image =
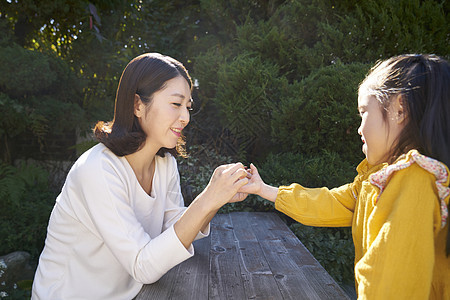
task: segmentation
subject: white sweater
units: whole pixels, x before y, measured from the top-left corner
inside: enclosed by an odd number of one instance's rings
[[[118,157],[102,144],[98,144],[82,155],[71,169],[61,192],[57,199],[50,218],[45,246],[40,258],[33,285],[32,296],[33,300],[44,299],[132,299],[139,291],[143,285],[155,282],[174,266],[194,255],[193,245],[187,251],[175,234],[173,225],[185,210],[180,188],[180,181],[175,158],[168,154],[163,158],[156,155],[151,197],[142,189],[131,167],[125,157]],[[199,233],[198,238],[209,234],[209,226],[205,234]]]

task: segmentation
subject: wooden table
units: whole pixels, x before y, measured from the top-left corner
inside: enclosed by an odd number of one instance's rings
[[[228,214],[217,214],[211,222],[211,233],[209,237],[194,242],[195,253],[193,257],[173,268],[156,283],[144,286],[136,298],[137,300],[150,299],[294,299],[350,299],[347,295],[322,267],[278,216],[274,213],[237,212]]]

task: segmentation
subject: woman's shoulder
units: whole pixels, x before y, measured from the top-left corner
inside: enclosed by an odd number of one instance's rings
[[[111,153],[114,157],[115,156],[104,144],[100,143],[98,143],[86,151],[76,160],[75,165],[79,166],[83,166],[87,164],[94,164],[99,161],[98,160],[98,159],[103,157],[108,158],[106,157],[111,157]]]
[[[122,166],[121,158],[117,156],[111,151],[102,143],[99,143],[94,146],[85,152],[77,159],[69,173],[69,174],[74,175],[76,174],[80,176],[94,176],[106,168],[114,168]]]

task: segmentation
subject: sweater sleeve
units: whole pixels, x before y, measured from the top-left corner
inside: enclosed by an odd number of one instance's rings
[[[166,200],[164,215],[164,220],[163,231],[169,227],[175,224],[185,210],[183,197],[181,191],[180,181],[180,177],[177,168],[176,161],[174,157],[170,156],[168,159],[169,164],[168,181]]]
[[[367,221],[368,235],[367,250],[362,258],[355,264],[355,271],[359,299],[429,299],[434,263],[434,235],[439,229],[439,203],[437,199],[434,181],[434,176],[414,164],[406,169],[396,172],[391,178]]]
[[[275,203],[275,208],[303,224],[312,226],[337,227],[351,226],[356,196],[354,188],[355,182],[333,189],[323,188],[307,188],[295,183],[288,186],[280,186]]]
[[[171,156],[170,159],[170,165],[171,173],[170,177],[168,181],[169,183],[167,189],[167,199],[164,217],[164,221],[163,230],[169,227],[174,225],[184,212],[186,208],[184,206],[184,200],[182,195],[180,181],[180,177],[177,166],[176,159]],[[208,236],[210,232],[210,225],[209,223],[205,231],[206,232],[199,232],[196,237],[195,240]],[[193,254],[193,250],[192,245],[188,250]]]
[[[74,193],[78,195],[87,216],[84,223],[92,233],[98,235],[98,239],[102,241],[117,260],[136,281],[146,284],[155,282],[174,266],[189,258],[193,255],[193,251],[188,251],[179,240],[173,228],[173,224],[169,224],[161,234],[152,239],[139,221],[130,203],[130,187],[127,183],[120,166],[103,157],[99,157],[97,165],[86,168],[81,168],[73,174],[73,183],[72,188],[77,189]]]

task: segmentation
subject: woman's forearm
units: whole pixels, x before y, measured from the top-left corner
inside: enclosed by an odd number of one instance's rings
[[[209,206],[205,204],[205,199],[202,198],[202,193],[189,206],[180,218],[174,225],[174,229],[179,239],[183,245],[188,249],[200,231],[205,231],[207,226],[218,210]]]
[[[217,212],[218,208],[213,206],[211,199],[208,199],[208,194],[204,191],[195,199],[176,223],[175,222],[174,228],[177,235],[182,244],[187,248],[191,245],[197,235],[200,231],[204,231],[211,220]],[[260,196],[270,201],[275,202],[278,192],[278,188],[263,183],[259,195]]]
[[[186,248],[190,248],[189,247],[199,232],[204,229],[213,217],[220,207],[233,200],[241,187],[248,183],[247,172],[241,163],[232,164],[219,166],[214,172],[208,185],[189,206],[179,220],[175,223],[174,228],[179,239]]]

